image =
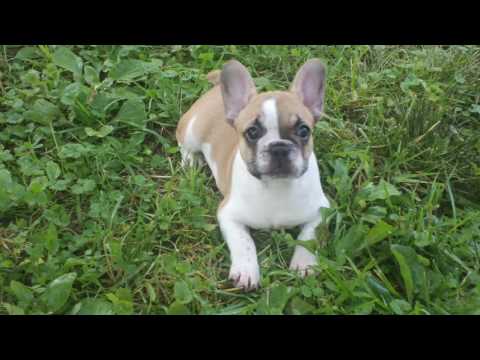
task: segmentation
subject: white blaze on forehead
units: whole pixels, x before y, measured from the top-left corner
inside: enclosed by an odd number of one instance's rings
[[[276,98],[269,98],[263,102],[262,107],[264,118],[263,124],[267,131],[267,136],[271,136],[280,137],[279,130],[279,122],[276,102]]]
[[[256,148],[256,161],[257,167],[260,172],[264,172],[270,165],[270,156],[268,153],[269,145],[273,142],[280,140],[279,121],[277,107],[275,98],[269,98],[262,103],[262,109],[263,115],[261,120],[262,124],[266,131],[264,135],[258,140]]]

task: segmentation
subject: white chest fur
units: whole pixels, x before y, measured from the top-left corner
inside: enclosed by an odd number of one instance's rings
[[[312,153],[309,160],[308,170],[300,178],[291,180],[274,179],[262,182],[250,174],[239,152],[237,152],[234,161],[232,173],[231,191],[227,202],[221,211],[222,215],[254,229],[273,229],[293,227],[310,222],[319,216],[319,207],[329,207],[329,203],[322,190],[318,167],[315,155]]]

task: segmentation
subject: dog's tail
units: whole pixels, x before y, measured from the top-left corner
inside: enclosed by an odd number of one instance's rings
[[[207,79],[210,83],[214,85],[218,85],[220,82],[220,78],[221,70],[214,70],[207,74]]]

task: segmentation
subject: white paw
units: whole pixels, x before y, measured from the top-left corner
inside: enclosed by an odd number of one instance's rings
[[[317,265],[317,260],[315,255],[302,246],[296,246],[295,251],[290,264],[290,269],[296,271],[300,272],[301,276],[309,275],[313,273],[313,269],[311,267]]]
[[[247,291],[253,290],[258,288],[260,279],[260,271],[257,262],[249,262],[245,261],[243,262],[239,262],[232,264],[229,275],[229,279],[233,281],[235,288],[241,288]]]

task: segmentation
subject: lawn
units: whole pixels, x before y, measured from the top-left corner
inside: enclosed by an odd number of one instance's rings
[[[0,46],[0,314],[480,314],[480,46]],[[254,231],[262,274],[261,289],[247,294],[234,288],[228,280],[229,252],[221,237],[215,215],[221,197],[207,168],[182,170],[174,133],[179,116],[210,86],[204,75],[233,57],[249,68],[259,90],[287,89],[300,65],[314,56],[323,59],[328,69],[325,115],[315,128],[315,147],[325,191],[333,207],[323,213],[325,221],[311,247],[317,251],[319,264],[314,274],[303,279],[287,269],[298,231]]]

